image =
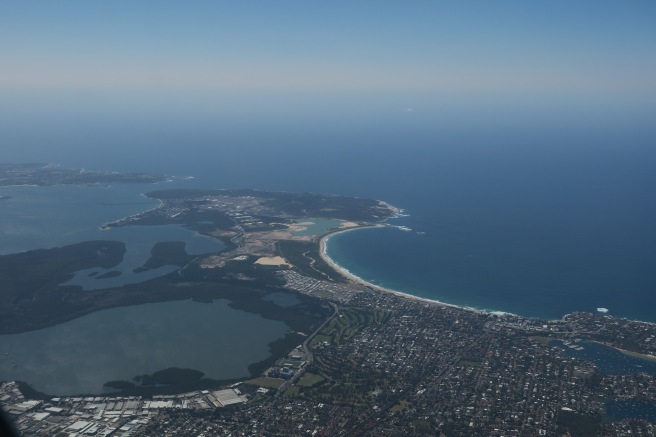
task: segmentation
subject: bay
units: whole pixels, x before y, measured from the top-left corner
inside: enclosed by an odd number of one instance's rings
[[[142,282],[175,271],[177,266],[164,266],[135,274],[134,269],[142,266],[149,259],[151,249],[156,243],[166,241],[183,241],[188,254],[193,255],[222,251],[225,246],[219,241],[184,228],[180,225],[120,227],[101,230],[102,224],[157,207],[159,202],[141,195],[144,191],[154,189],[152,185],[134,184],[119,184],[114,186],[94,185],[90,186],[4,187],[0,191],[11,198],[0,203],[0,233],[2,242],[0,255],[38,249],[57,247],[90,240],[108,240],[125,242],[126,250],[122,262],[109,269],[94,268],[76,272],[73,278],[63,284],[81,286],[86,290],[115,287]],[[120,272],[121,276],[101,278],[107,272]]]
[[[656,376],[656,361],[652,359],[629,355],[605,345],[593,342],[585,342],[573,343],[578,350],[564,345],[562,341],[556,340],[553,343],[564,349],[568,355],[587,361],[592,362],[596,365],[601,373],[605,375],[625,375],[640,372]]]

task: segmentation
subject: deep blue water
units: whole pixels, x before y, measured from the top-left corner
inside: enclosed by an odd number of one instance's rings
[[[574,310],[593,311],[599,307],[609,308],[612,314],[656,321],[656,229],[652,224],[656,214],[655,178],[649,167],[656,157],[652,150],[633,151],[605,150],[600,152],[559,150],[527,152],[518,148],[500,153],[480,152],[478,156],[447,156],[453,167],[442,170],[444,157],[431,155],[420,157],[437,163],[434,170],[415,171],[412,182],[397,177],[406,190],[404,195],[388,199],[407,210],[410,216],[392,222],[413,229],[412,233],[391,229],[373,229],[339,235],[330,240],[328,251],[335,260],[357,275],[385,286],[452,303],[554,319]]]
[[[420,115],[413,119],[397,114],[351,120],[346,117],[282,118],[270,123],[245,117],[233,125],[223,120],[119,119],[44,123],[40,130],[28,129],[29,123],[9,127],[5,135],[11,147],[6,155],[13,161],[47,161],[99,170],[158,171],[180,176],[193,175],[196,179],[174,183],[179,186],[239,188],[330,193],[382,199],[405,209],[410,216],[390,222],[412,228],[412,233],[392,228],[356,231],[335,236],[329,243],[329,255],[357,276],[387,287],[456,304],[556,319],[571,311],[594,311],[599,307],[609,308],[611,314],[656,322],[656,193],[656,129],[644,113],[634,124],[628,121],[577,115],[540,121],[538,114],[487,120],[483,110],[473,122],[456,111],[444,120]],[[12,201],[5,201],[0,207],[9,208]]]

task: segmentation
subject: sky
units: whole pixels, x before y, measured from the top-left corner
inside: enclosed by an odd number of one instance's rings
[[[171,106],[247,114],[253,111],[273,115],[278,111],[308,105],[367,109],[389,105],[396,111],[418,112],[439,102],[474,106],[536,102],[556,108],[574,105],[616,107],[632,111],[630,116],[637,116],[656,100],[656,1],[466,1],[258,1],[81,1],[63,0],[55,2],[1,0],[0,9],[0,115],[6,120],[19,114],[48,114],[92,108],[97,111],[146,110]]]
[[[493,202],[505,186],[529,195],[537,182],[574,191],[601,181],[612,197],[631,200],[638,221],[649,214],[640,211],[654,196],[636,199],[634,187],[650,187],[656,140],[656,0],[123,0],[0,0],[0,162],[50,162],[96,170],[159,171],[218,182],[215,186],[311,190],[394,199],[406,197],[401,179],[415,196],[418,185],[459,198]],[[560,182],[555,185],[546,177],[527,185],[535,170]],[[571,179],[558,176],[563,167]]]

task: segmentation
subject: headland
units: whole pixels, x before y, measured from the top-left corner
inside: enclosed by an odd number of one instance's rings
[[[270,357],[249,367],[250,377],[227,381],[208,381],[193,369],[166,369],[128,381],[107,381],[107,385],[121,391],[111,395],[57,398],[32,392],[28,386],[9,383],[0,386],[0,394],[25,427],[55,410],[63,419],[47,423],[54,432],[79,425],[78,411],[95,411],[84,425],[111,432],[109,422],[118,417],[121,424],[147,417],[138,425],[141,435],[156,435],[162,426],[200,424],[218,434],[253,431],[252,425],[283,435],[290,424],[270,418],[292,417],[293,429],[317,427],[312,418],[319,418],[322,431],[351,432],[412,429],[423,435],[468,435],[472,428],[518,435],[520,428],[534,435],[562,434],[583,427],[592,435],[601,435],[604,400],[656,398],[656,378],[641,371],[621,376],[603,374],[592,362],[569,356],[567,351],[582,348],[591,340],[645,356],[656,354],[656,325],[589,313],[572,313],[559,320],[544,320],[474,310],[414,296],[367,283],[336,264],[326,253],[327,240],[337,233],[383,225],[402,211],[384,202],[336,196],[239,190],[158,190],[145,195],[161,202],[157,208],[109,223],[105,227],[179,225],[225,242],[224,251],[190,256],[180,242],[162,241],[152,247],[151,256],[140,268],[145,270],[175,264],[175,272],[137,284],[98,290],[62,285],[75,271],[93,266],[111,268],[121,261],[124,249],[120,242],[97,241],[0,257],[0,275],[5,285],[0,296],[0,328],[3,333],[27,331],[62,323],[97,310],[153,302],[227,299],[232,307],[285,323],[291,328],[284,338],[270,345]],[[313,224],[322,220],[335,220],[336,226],[312,234]],[[26,401],[20,391],[39,398],[43,401]],[[223,420],[206,422],[209,415],[219,415]],[[638,396],[632,388],[641,386]]]

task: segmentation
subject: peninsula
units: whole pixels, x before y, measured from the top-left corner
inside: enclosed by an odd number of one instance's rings
[[[38,250],[0,256],[0,276],[4,285],[0,291],[0,333],[21,332],[53,325],[90,312],[115,306],[189,298],[208,299],[208,284],[221,284],[214,293],[214,298],[223,297],[230,289],[281,287],[285,282],[281,273],[292,272],[332,283],[348,283],[346,279],[331,268],[321,255],[319,241],[322,235],[341,229],[372,225],[393,216],[399,211],[385,202],[339,196],[264,192],[251,190],[164,190],[147,193],[148,197],[160,200],[160,207],[104,225],[103,229],[130,226],[153,226],[177,224],[223,241],[227,248],[222,252],[198,256],[188,256],[182,243],[164,242],[153,245],[150,259],[134,270],[145,271],[164,265],[177,265],[180,269],[172,274],[141,283],[100,290],[82,290],[80,286],[62,285],[77,271],[92,267],[112,268],[121,262],[125,248],[122,243],[107,241],[93,241],[59,248]],[[314,233],[306,231],[320,217],[327,225]],[[182,281],[196,286],[181,288],[175,285]]]
[[[174,190],[151,191],[146,196],[161,201],[157,208],[102,225],[103,229],[131,226],[179,225],[224,242],[224,251],[191,256],[180,242],[161,242],[152,247],[150,259],[137,269],[148,270],[164,265],[177,265],[177,271],[141,283],[97,290],[82,290],[80,286],[62,285],[75,272],[93,265],[111,269],[121,261],[125,248],[122,243],[104,240],[57,248],[0,256],[0,333],[11,333],[41,328],[110,307],[189,299],[206,302],[216,299],[229,299],[230,306],[287,323],[290,329],[285,338],[271,345],[271,357],[249,367],[250,376],[236,381],[212,381],[192,369],[167,369],[129,381],[107,381],[106,386],[118,390],[115,394],[56,398],[31,391],[29,387],[11,382],[0,384],[0,395],[23,431],[55,434],[79,429],[105,433],[130,431],[134,435],[161,435],[161,431],[293,435],[300,429],[329,435],[538,435],[612,436],[628,432],[647,435],[655,430],[650,418],[656,398],[656,370],[646,358],[656,355],[656,325],[596,314],[577,313],[552,321],[474,311],[380,289],[349,276],[322,253],[324,240],[336,232],[368,226],[379,226],[401,212],[383,201],[305,193],[279,193],[250,190]],[[270,301],[272,295],[291,292],[300,303],[281,308]],[[623,364],[621,372],[606,365],[609,361]],[[593,354],[604,347],[601,361]],[[78,411],[89,412],[81,420]]]

